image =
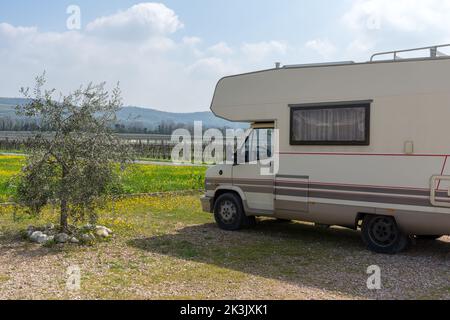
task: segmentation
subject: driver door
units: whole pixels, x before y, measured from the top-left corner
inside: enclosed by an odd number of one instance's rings
[[[275,195],[274,191],[275,183],[274,175],[270,173],[270,167],[272,166],[271,159],[273,147],[273,129],[253,129],[247,138],[244,146],[245,150],[245,163],[236,164],[233,168],[233,185],[238,187],[244,192],[248,209],[254,213],[269,214],[273,214],[274,210],[274,201]]]

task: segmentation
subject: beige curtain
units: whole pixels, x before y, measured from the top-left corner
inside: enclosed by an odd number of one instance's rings
[[[293,124],[293,136],[295,141],[306,142],[314,142],[327,141],[334,142],[365,141],[365,113],[366,109],[362,107],[355,107],[353,108],[314,109],[298,110],[294,111]]]

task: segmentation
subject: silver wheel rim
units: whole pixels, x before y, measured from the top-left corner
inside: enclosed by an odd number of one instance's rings
[[[220,216],[223,222],[227,224],[232,224],[234,221],[237,215],[237,210],[236,206],[233,202],[229,200],[226,200],[221,203],[219,211]]]

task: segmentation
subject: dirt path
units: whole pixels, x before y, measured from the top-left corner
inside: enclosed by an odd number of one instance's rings
[[[255,265],[250,260],[238,261],[232,251],[223,253],[223,259],[215,259],[189,252],[189,245],[206,237],[211,245],[224,240],[234,244],[255,242],[268,236],[260,233],[223,233],[211,225],[180,227],[177,232],[157,238],[117,239],[110,243],[100,244],[97,248],[56,250],[16,241],[0,242],[0,299],[171,299],[175,298],[226,299],[397,299],[407,298],[432,299],[450,299],[449,267],[450,263],[450,238],[446,237],[438,242],[419,243],[407,253],[394,256],[373,255],[358,246],[354,236],[345,232],[343,244],[337,241],[333,245],[326,239],[321,243],[309,243],[311,256],[287,256],[274,253],[269,257],[253,253]],[[372,264],[378,264],[382,270],[383,290],[369,291],[366,287],[365,267]],[[81,291],[73,292],[66,290],[67,268],[72,265],[78,265],[82,273]],[[317,256],[313,250],[329,245],[324,256]],[[308,240],[309,234],[302,238],[297,238],[303,247]],[[177,249],[163,245],[172,242],[178,244]],[[271,240],[279,242],[284,240],[282,236]]]
[[[29,224],[44,225],[50,221],[57,222],[57,215],[49,211],[37,218],[21,215],[14,221],[8,213],[0,214],[0,299],[450,299],[450,237],[444,237],[437,241],[419,241],[407,251],[397,255],[378,255],[366,250],[357,232],[340,228],[323,229],[300,223],[282,223],[268,219],[260,219],[256,227],[238,232],[225,232],[216,227],[211,214],[203,213],[197,195],[125,198],[115,204],[113,212],[108,209],[99,213],[100,221],[116,232],[116,238],[92,247],[80,247],[76,245],[48,248],[26,242],[18,236],[20,230],[26,229]],[[79,268],[81,276],[81,290],[69,291],[66,285],[68,278],[67,271],[70,266]],[[368,290],[368,266],[378,266],[381,273],[381,290]]]

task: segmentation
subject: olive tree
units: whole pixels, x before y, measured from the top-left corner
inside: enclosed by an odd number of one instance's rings
[[[45,74],[36,78],[36,83],[33,90],[22,88],[21,92],[29,102],[25,105],[17,107],[17,114],[37,119],[40,127],[50,131],[40,131],[34,135],[27,161],[18,179],[16,196],[17,201],[29,208],[30,212],[37,214],[50,202],[57,203],[60,210],[60,229],[67,232],[69,219],[76,221],[88,219],[93,224],[97,218],[95,207],[99,200],[120,186],[119,169],[132,160],[127,148],[113,133],[112,129],[116,120],[116,113],[121,107],[122,103],[120,90],[118,86],[111,91],[107,91],[104,84],[82,86],[68,95],[57,94],[55,89],[45,89]]]

